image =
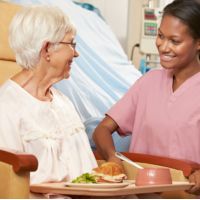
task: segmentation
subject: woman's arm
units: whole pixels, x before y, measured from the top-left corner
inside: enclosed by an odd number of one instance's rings
[[[13,149],[16,150],[23,151],[23,146],[21,140],[21,138],[19,132],[19,125],[16,115],[15,117],[15,112],[10,109],[6,104],[0,102],[0,147]]]
[[[115,162],[121,165],[122,165],[121,160],[115,156],[115,152],[116,152],[114,144],[112,137],[112,135],[119,127],[117,124],[111,117],[107,116],[102,120],[102,121],[96,128],[93,134],[93,139],[96,145],[98,151],[107,162]]]

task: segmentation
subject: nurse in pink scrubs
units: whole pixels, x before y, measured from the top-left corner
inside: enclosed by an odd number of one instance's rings
[[[156,43],[160,56],[160,61],[163,68],[151,70],[139,79],[127,92],[106,114],[104,119],[95,130],[93,136],[97,149],[106,160],[116,162],[120,164],[121,161],[115,156],[115,149],[111,135],[115,130],[123,137],[132,135],[130,147],[130,152],[147,154],[169,157],[191,160],[200,163],[200,62],[199,58],[200,42],[200,1],[196,0],[176,0],[164,8],[163,18],[159,28]],[[190,182],[196,182],[195,186],[190,189],[189,193],[200,195],[200,171],[197,171],[189,177]]]

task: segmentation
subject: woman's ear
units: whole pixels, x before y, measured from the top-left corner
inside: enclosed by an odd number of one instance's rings
[[[50,58],[49,59],[50,55],[49,51],[50,45],[51,44],[47,41],[45,41],[42,46],[41,52],[42,56],[45,60],[49,60]]]
[[[197,50],[200,50],[200,38],[197,43]]]

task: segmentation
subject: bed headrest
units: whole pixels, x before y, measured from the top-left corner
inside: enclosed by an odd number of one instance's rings
[[[22,9],[22,6],[12,4],[3,2],[0,2],[0,17],[1,21],[0,26],[0,60],[4,60],[15,61],[15,56],[11,48],[10,47],[8,39],[9,27],[10,24],[14,16],[21,7]]]

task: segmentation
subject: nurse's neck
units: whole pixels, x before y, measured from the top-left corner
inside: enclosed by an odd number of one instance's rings
[[[172,84],[173,92],[174,92],[187,80],[196,74],[200,72],[200,66],[198,67],[196,67],[192,69],[185,68],[187,69],[175,70],[174,68],[173,79],[173,86]]]

